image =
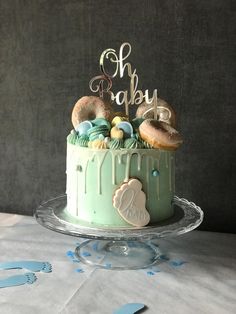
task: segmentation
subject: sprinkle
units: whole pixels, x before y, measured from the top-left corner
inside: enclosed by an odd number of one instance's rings
[[[152,172],[152,176],[154,177],[158,177],[160,174],[161,173],[157,170],[155,168]]]
[[[112,266],[112,264],[108,263],[106,265],[105,263],[105,267],[106,269],[110,269]]]
[[[152,271],[147,271],[147,275],[152,276],[156,274]]]

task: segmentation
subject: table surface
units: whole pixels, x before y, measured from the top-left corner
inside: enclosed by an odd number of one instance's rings
[[[151,269],[118,271],[102,269],[97,269],[73,261],[68,252],[73,252],[77,244],[85,240],[54,232],[39,225],[33,217],[5,214],[1,213],[0,218],[0,262],[26,260],[49,261],[52,265],[53,269],[52,273],[36,273],[37,280],[34,284],[0,289],[0,314],[34,313],[103,314],[111,314],[118,308],[127,303],[142,303],[146,305],[145,314],[200,313],[213,314],[236,313],[236,235],[210,232],[194,231],[181,236],[158,240],[159,247],[170,260],[161,262],[155,269],[158,273]],[[27,272],[23,270],[1,270],[0,280],[12,275]]]

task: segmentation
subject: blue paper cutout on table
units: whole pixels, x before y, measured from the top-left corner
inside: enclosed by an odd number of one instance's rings
[[[74,270],[79,273],[83,273],[85,271],[81,268],[77,268],[79,269]]]
[[[26,269],[33,272],[39,272],[41,271],[45,273],[50,273],[52,270],[52,265],[48,262],[30,261],[13,261],[11,262],[6,262],[0,263],[0,270],[20,269]]]
[[[186,263],[186,261],[178,260],[173,260],[169,262],[170,265],[174,267],[179,267]]]
[[[112,265],[111,263],[106,263],[105,266],[106,269],[111,269]]]
[[[0,280],[0,288],[3,288],[17,286],[27,284],[33,284],[37,279],[36,275],[33,273],[26,273],[24,274],[11,276],[7,278],[3,279]]]
[[[70,250],[66,252],[66,255],[71,258],[75,258],[75,253],[72,251]]]
[[[155,264],[148,268],[140,269],[141,271],[145,271],[146,275],[151,276],[153,276],[162,271],[161,268],[162,264],[166,264],[171,266],[173,269],[176,268],[180,267],[186,263],[188,262],[178,259],[174,260],[170,260],[170,259],[167,255],[163,254],[161,254],[158,259],[156,264]],[[66,254],[71,260],[74,263],[79,263],[81,262],[73,251],[69,250]],[[81,254],[84,258],[85,257],[93,255],[90,252],[86,251]],[[103,267],[106,269],[110,269],[112,268],[112,264],[110,263],[106,263]],[[129,246],[134,246],[135,248],[136,244],[135,241],[127,241]],[[96,252],[98,248],[98,242],[96,242],[93,246],[94,251]],[[84,271],[84,270],[79,268],[75,271],[79,273],[85,272]],[[98,260],[102,258],[102,256],[100,256],[95,253],[96,254],[95,256]],[[154,243],[153,245],[157,246],[158,248],[158,245]],[[80,243],[76,243],[77,245],[81,245]]]
[[[81,256],[86,257],[92,256],[91,255],[91,253],[87,252],[83,252],[82,251]]]
[[[169,261],[169,257],[163,254],[159,256],[159,259],[162,261]]]
[[[124,305],[120,308],[114,311],[113,314],[133,314],[139,312],[141,310],[146,308],[147,307],[143,304],[139,303],[128,303]]]

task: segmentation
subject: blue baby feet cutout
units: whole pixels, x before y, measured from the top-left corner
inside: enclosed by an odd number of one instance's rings
[[[12,261],[14,262],[10,262],[0,263],[0,269],[5,269],[3,270],[12,269],[25,269],[29,270],[33,272],[37,272],[41,271],[47,273],[48,273],[52,271],[52,267],[50,263],[48,262],[29,261]]]
[[[13,276],[0,280],[0,288],[2,288],[16,286],[27,284],[33,284],[37,279],[36,275],[33,273],[26,273],[22,275],[17,275]]]
[[[145,308],[145,305],[140,303],[129,303],[122,306],[122,307],[113,312],[113,314],[134,314],[141,310]]]

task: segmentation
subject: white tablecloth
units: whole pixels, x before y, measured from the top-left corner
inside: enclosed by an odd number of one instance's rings
[[[95,269],[80,263],[76,263],[67,255],[67,251],[73,251],[76,245],[81,239],[61,234],[48,230],[37,224],[33,217],[0,214],[0,262],[7,261],[28,260],[49,261],[53,267],[52,273],[36,273],[37,281],[31,285],[27,285],[0,289],[0,314],[56,313],[81,314],[110,314],[122,305],[135,302],[145,304],[147,308],[145,314],[200,313],[213,314],[236,313],[236,235],[197,231],[173,238],[158,240],[159,245],[170,260],[162,263],[158,266],[159,272],[149,272],[151,269],[118,271],[111,270]],[[0,280],[13,274],[25,273],[24,270],[0,270]],[[172,261],[183,261],[187,263],[175,266]],[[80,268],[85,272],[77,272]]]

